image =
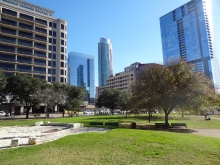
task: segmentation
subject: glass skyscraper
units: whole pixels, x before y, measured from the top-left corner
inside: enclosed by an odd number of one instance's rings
[[[106,85],[106,79],[111,76],[113,76],[112,58],[112,44],[110,43],[110,39],[102,38],[100,38],[100,42],[98,44],[98,62],[99,82],[99,86],[103,86]]]
[[[211,0],[192,0],[187,3],[163,16],[160,19],[161,35],[162,41],[163,59],[165,63],[170,59],[179,57],[187,62],[194,64],[194,71],[199,72],[203,72],[212,80],[214,84],[216,89],[220,90],[220,75],[219,64],[217,56],[214,52],[213,28],[212,19]]]
[[[95,91],[94,72],[94,57],[90,55],[82,54],[83,53],[70,52],[68,55],[67,63],[68,67],[68,84],[76,86],[80,86],[84,88],[86,95],[84,99],[84,101],[88,101],[89,104],[94,104],[95,102]]]

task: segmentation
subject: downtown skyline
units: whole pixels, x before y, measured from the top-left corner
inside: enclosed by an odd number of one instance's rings
[[[163,63],[162,48],[161,42],[159,18],[174,9],[190,1],[188,0],[183,0],[175,1],[177,0],[160,1],[160,3],[141,0],[137,3],[131,0],[118,2],[114,0],[110,2],[96,0],[98,1],[92,1],[85,0],[78,2],[74,1],[70,1],[67,3],[62,3],[58,1],[51,3],[51,1],[37,0],[28,0],[28,2],[54,10],[54,17],[66,20],[68,24],[67,27],[68,40],[67,45],[67,53],[71,51],[80,52],[93,55],[95,63],[95,85],[98,86],[98,54],[97,43],[100,37],[105,37],[110,39],[112,44],[114,47],[114,55],[113,62],[114,74],[123,71],[123,68],[135,62],[148,63],[152,62],[159,63]],[[218,0],[212,0],[214,5],[214,18],[215,30],[220,26],[219,22],[217,18],[219,11],[216,10],[220,3]],[[219,38],[220,32],[215,31],[216,38]]]

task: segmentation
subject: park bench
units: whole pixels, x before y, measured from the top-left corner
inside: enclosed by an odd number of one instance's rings
[[[171,123],[172,128],[173,127],[177,127],[184,126],[187,128],[187,127],[186,123]]]
[[[90,125],[99,125],[103,126],[103,122],[90,122]]]
[[[42,115],[38,114],[33,114],[35,118],[40,117]]]
[[[117,122],[105,122],[105,126],[118,126],[120,124]]]
[[[166,127],[166,124],[164,123],[155,123],[155,127]],[[169,127],[169,122],[168,125]]]

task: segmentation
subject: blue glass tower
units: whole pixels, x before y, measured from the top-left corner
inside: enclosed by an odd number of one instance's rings
[[[220,90],[220,75],[219,64],[216,53],[214,55],[214,47],[212,19],[211,0],[192,0],[187,3],[165,15],[160,18],[161,35],[162,43],[163,59],[165,63],[170,59],[179,57],[187,62],[194,64],[194,71],[199,72],[203,72],[212,80],[214,84],[216,89]]]
[[[84,88],[85,90],[86,95],[84,99],[84,101],[88,101],[89,104],[94,104],[95,102],[95,91],[94,72],[94,57],[90,55],[82,54],[83,53],[70,52],[68,55],[68,61],[67,59],[68,69],[68,84],[76,86],[80,86]]]
[[[112,61],[112,44],[111,44],[109,39],[104,38],[100,38],[100,42],[98,44],[98,62],[99,82],[99,86],[103,86],[106,85],[106,79],[111,76],[113,76]]]

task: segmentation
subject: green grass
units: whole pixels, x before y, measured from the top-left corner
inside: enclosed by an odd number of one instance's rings
[[[220,164],[220,155],[219,151],[220,145],[220,139],[189,134],[166,132],[142,130],[120,129],[115,129],[105,133],[87,133],[68,136],[55,141],[35,146],[27,147],[23,147],[12,149],[0,150],[0,160],[1,164],[21,164],[26,165],[33,164],[38,165],[54,164],[58,165],[65,164],[88,165],[143,165],[148,164],[152,165],[181,164],[205,165],[206,164],[214,165]]]
[[[162,114],[154,114],[152,118],[150,124],[148,121],[148,116],[146,115],[141,114],[139,117],[137,116],[132,115],[127,118],[123,115],[105,116],[91,116],[73,117],[55,118],[43,119],[45,118],[38,119],[40,118],[34,119],[16,119],[4,120],[0,120],[0,126],[14,126],[19,125],[17,126],[28,125],[32,125],[37,121],[46,121],[57,122],[72,123],[77,122],[84,123],[85,126],[88,126],[90,122],[112,122],[127,123],[136,122],[137,124],[150,125],[154,125],[155,122],[164,122],[164,115]],[[181,123],[186,123],[188,128],[197,128],[216,129],[220,129],[220,120],[216,119],[213,119],[211,115],[211,121],[205,121],[203,116],[187,116],[183,117],[176,115],[170,115],[169,118],[169,123],[172,123],[176,122]]]

